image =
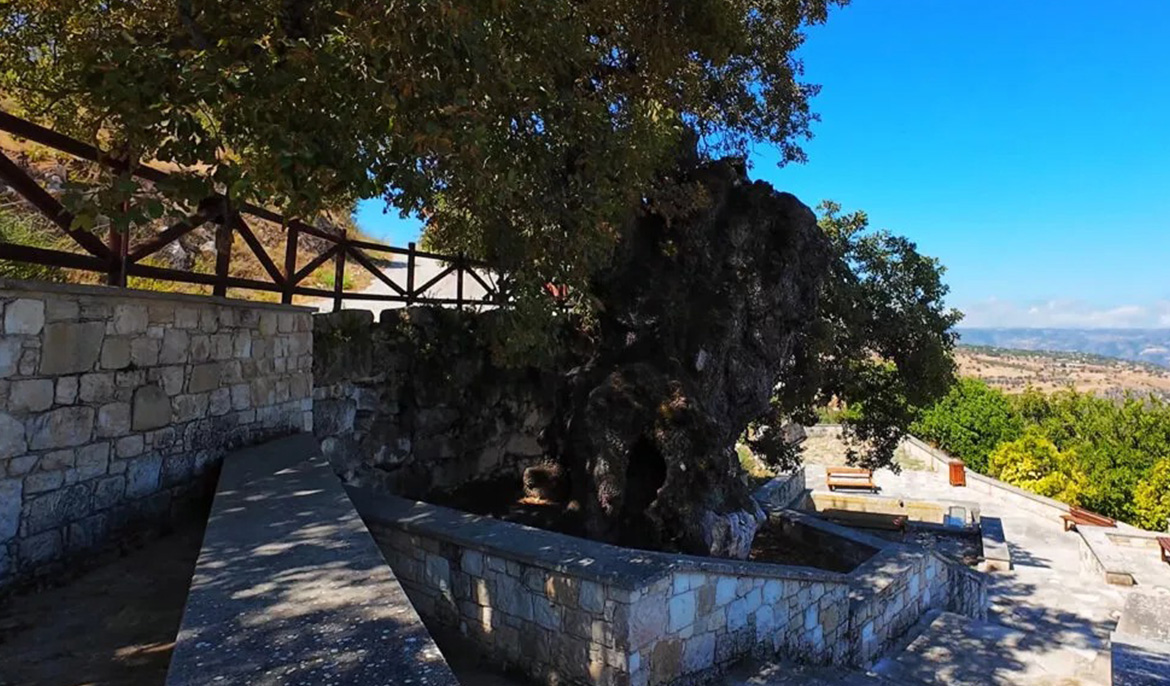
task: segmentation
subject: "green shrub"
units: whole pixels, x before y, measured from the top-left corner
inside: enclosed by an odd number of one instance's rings
[[[1170,531],[1170,459],[1163,459],[1157,463],[1137,485],[1134,494],[1135,523],[1144,528],[1159,531]]]
[[[0,241],[27,246],[61,250],[68,242],[51,226],[37,216],[0,209]],[[65,271],[59,268],[0,259],[0,278],[28,280],[61,281],[65,280]]]
[[[998,445],[1020,438],[1025,423],[1004,394],[975,379],[965,378],[959,380],[943,398],[924,412],[911,429],[912,433],[936,445],[948,453],[961,459],[975,471],[986,473],[988,468],[988,456]]]

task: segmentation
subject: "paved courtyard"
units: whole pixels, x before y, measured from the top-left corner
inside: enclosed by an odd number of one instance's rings
[[[953,616],[940,618],[887,667],[885,674],[891,681],[949,684],[1023,684],[1072,686],[1110,683],[1109,636],[1116,626],[1127,595],[1138,591],[1170,594],[1170,566],[1160,562],[1155,551],[1136,549],[1125,553],[1137,585],[1128,587],[1105,584],[1104,575],[1082,571],[1077,532],[1064,532],[1059,516],[1043,516],[1023,509],[1005,497],[947,484],[943,474],[921,470],[925,465],[907,463],[901,475],[884,469],[874,475],[883,495],[912,497],[925,500],[967,502],[978,506],[983,516],[1000,518],[1013,559],[1013,571],[990,573],[988,623],[956,622]],[[825,465],[843,463],[843,446],[834,438],[814,437],[810,438],[805,480],[810,489],[824,488]],[[763,678],[760,672],[755,679],[742,677],[734,683],[834,683],[823,675],[810,674],[805,682]]]

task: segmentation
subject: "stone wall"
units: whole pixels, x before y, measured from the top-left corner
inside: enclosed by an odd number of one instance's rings
[[[326,456],[346,482],[419,498],[432,492],[448,490],[476,478],[519,475],[543,456],[539,435],[550,420],[555,384],[536,369],[502,369],[491,363],[490,350],[484,339],[485,329],[491,326],[492,313],[470,314],[447,308],[417,307],[384,311],[376,323],[371,312],[352,310],[314,316],[314,428]]]
[[[487,654],[545,684],[577,683],[604,686],[652,686],[702,683],[747,656],[782,656],[810,662],[865,666],[891,647],[927,610],[940,608],[980,617],[986,608],[985,578],[937,556],[843,529],[854,541],[837,541],[870,550],[869,559],[848,574],[788,566],[676,555],[621,548],[354,488],[350,495],[417,610],[428,623],[464,633]],[[804,515],[787,511],[798,523]]]
[[[309,310],[229,300],[91,287],[0,280],[0,586],[53,570],[67,557],[107,545],[133,525],[164,523],[201,491],[201,478],[228,449],[311,428],[312,356],[311,314]]]

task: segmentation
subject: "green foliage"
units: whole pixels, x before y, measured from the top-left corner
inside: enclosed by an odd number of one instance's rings
[[[570,285],[585,308],[588,276],[609,257],[615,240],[687,134],[697,134],[704,156],[744,155],[754,143],[775,145],[783,162],[804,159],[799,145],[815,118],[808,105],[817,88],[802,82],[802,63],[794,56],[808,25],[825,22],[829,8],[847,0],[696,0],[668,5],[647,1],[519,0],[507,3],[460,0],[367,1],[363,0],[119,3],[96,0],[13,0],[0,4],[0,89],[36,120],[79,137],[124,160],[150,159],[187,170],[160,191],[189,205],[213,190],[303,216],[382,194],[395,209],[429,217],[427,245],[490,260],[517,277],[515,296],[554,310],[540,288],[552,279]],[[78,189],[70,199],[83,227],[102,214],[119,227],[159,210],[153,205],[137,210],[145,195],[131,177],[106,175],[100,188]]]
[[[1021,436],[1024,426],[1022,418],[1004,394],[975,379],[963,378],[958,381],[943,398],[925,411],[911,429],[914,434],[934,444],[948,453],[963,460],[971,468],[982,473],[988,473],[988,456],[998,445],[1015,440]]]
[[[1027,489],[1141,526],[1166,526],[1162,511],[1170,501],[1166,494],[1164,464],[1170,457],[1170,405],[1155,397],[1114,400],[1069,390],[1046,394],[1030,388],[1020,395],[1010,397],[974,379],[962,379],[948,395],[925,412],[911,431],[961,459],[973,469]]]
[[[1135,515],[1135,523],[1144,528],[1157,531],[1170,531],[1170,459],[1161,459],[1137,486],[1134,493]]]
[[[811,423],[816,409],[837,401],[847,408],[841,417],[846,431],[870,447],[866,455],[850,455],[850,460],[871,467],[892,466],[895,449],[920,411],[947,392],[954,380],[953,328],[962,314],[943,305],[948,288],[941,280],[945,270],[936,259],[920,254],[912,241],[888,232],[871,230],[865,212],[841,213],[841,205],[827,200],[821,204],[820,225],[830,240],[830,269],[824,281],[820,315],[815,332],[796,360],[798,373],[779,390],[776,403],[785,412],[803,423]]]
[[[1045,436],[1039,427],[1033,425],[1028,428],[1020,438],[1000,444],[988,457],[988,473],[993,477],[1024,489],[1074,505],[1081,505],[1083,495],[1088,488],[1088,478],[1081,468],[1074,452],[1061,452],[1054,443]]]
[[[31,213],[19,213],[8,210],[0,209],[0,241],[33,247],[62,250],[65,246],[56,228]],[[0,277],[13,279],[55,281],[62,281],[65,277],[64,271],[59,268],[5,260],[0,260]]]

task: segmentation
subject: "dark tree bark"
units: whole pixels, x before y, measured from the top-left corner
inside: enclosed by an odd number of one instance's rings
[[[828,258],[827,244],[812,211],[793,196],[748,180],[742,165],[726,160],[694,167],[675,180],[686,198],[700,201],[689,211],[648,211],[640,216],[620,245],[613,266],[597,278],[595,293],[602,303],[596,352],[589,362],[570,373],[555,430],[555,447],[591,537],[620,543],[715,556],[746,557],[763,514],[742,480],[734,445],[748,423],[766,413],[774,386],[792,372],[802,343],[817,312],[818,291]]]

